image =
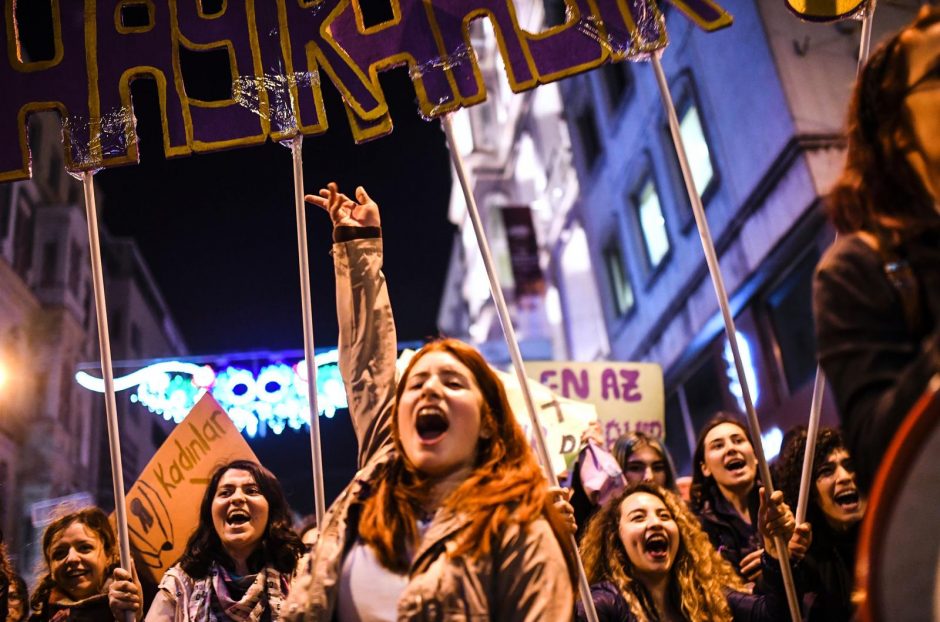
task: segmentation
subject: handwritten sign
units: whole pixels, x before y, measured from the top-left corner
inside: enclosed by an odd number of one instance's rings
[[[157,582],[166,570],[183,552],[186,542],[199,521],[199,506],[211,473],[217,466],[236,459],[258,460],[220,405],[207,393],[174,430],[148,464],[126,496],[130,540],[138,572],[144,578]]]
[[[598,421],[598,413],[594,404],[565,398],[554,392],[547,387],[529,379],[528,384],[546,444],[554,473],[559,474],[564,473],[577,455],[580,445],[581,436],[591,423]],[[509,402],[517,421],[523,429],[534,448],[535,442],[531,422],[520,385],[515,375],[495,370],[504,385]]]
[[[66,168],[77,172],[139,161],[130,85],[135,79],[152,79],[157,83],[165,155],[175,157],[325,132],[328,128],[320,82],[327,79],[340,91],[356,142],[388,134],[393,126],[377,73],[407,64],[422,114],[430,118],[484,101],[485,86],[470,40],[470,21],[483,18],[491,21],[511,88],[518,93],[607,63],[648,54],[666,46],[665,24],[654,0],[567,0],[567,22],[536,33],[526,32],[518,21],[513,0],[391,0],[393,19],[366,27],[358,0],[277,0],[223,3],[219,13],[205,14],[200,0],[78,0],[51,3],[55,53],[51,60],[30,61],[22,54],[11,1],[0,14],[0,36],[7,54],[0,60],[0,182],[30,177],[27,117],[38,110],[56,110],[63,119]],[[184,56],[208,55],[225,65],[213,70],[232,78],[232,95],[224,100],[204,101],[187,92]],[[730,25],[731,16],[711,0],[669,0],[701,26],[710,30]]]
[[[544,386],[565,397],[595,404],[608,446],[612,445],[620,435],[631,431],[641,431],[659,438],[665,438],[664,391],[662,371],[659,365],[647,363],[597,362],[588,363],[547,361],[525,363],[527,374],[536,379]]]

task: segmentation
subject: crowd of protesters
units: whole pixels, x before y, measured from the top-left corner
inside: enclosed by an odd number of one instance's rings
[[[0,540],[0,619],[61,622],[134,618],[166,622],[314,620],[349,622],[392,620],[588,620],[577,591],[574,533],[600,620],[783,620],[789,618],[776,539],[786,544],[804,618],[836,621],[852,619],[856,547],[871,481],[890,439],[931,378],[940,372],[940,75],[940,9],[924,7],[916,21],[876,50],[860,76],[850,111],[847,164],[827,204],[840,238],[819,264],[814,293],[820,359],[833,388],[845,430],[823,428],[816,437],[805,524],[794,520],[808,438],[805,426],[788,431],[772,470],[776,491],[768,496],[760,480],[753,440],[746,425],[733,413],[718,413],[700,429],[692,461],[691,485],[681,493],[670,453],[658,439],[634,431],[607,447],[595,434],[587,433],[566,496],[548,487],[499,380],[476,349],[453,339],[436,340],[420,349],[397,380],[395,327],[383,272],[379,208],[361,186],[350,199],[332,184],[307,200],[327,210],[333,223],[340,363],[359,446],[357,474],[332,505],[321,523],[295,531],[279,480],[260,465],[243,459],[216,468],[199,507],[199,522],[180,559],[163,575],[154,598],[147,601],[134,573],[118,567],[117,539],[107,516],[96,507],[70,512],[47,525],[41,539],[41,565],[31,597]]]

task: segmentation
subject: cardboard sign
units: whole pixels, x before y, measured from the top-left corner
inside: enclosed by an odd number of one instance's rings
[[[582,434],[594,422],[598,421],[598,413],[594,404],[564,398],[542,385],[530,379],[528,383],[545,440],[551,461],[553,471],[557,476],[567,471],[578,452]],[[515,374],[495,370],[506,388],[507,396],[517,421],[525,431],[534,449],[536,443],[523,393]]]
[[[207,393],[173,431],[145,468],[126,496],[128,528],[137,570],[141,578],[158,582],[163,574],[181,555],[189,538],[199,522],[199,507],[209,478],[216,467],[235,459],[258,461],[247,443],[215,400]]]
[[[470,40],[469,21],[483,18],[491,21],[511,88],[518,92],[595,68],[603,63],[646,55],[666,46],[665,24],[654,0],[566,0],[567,22],[533,34],[522,29],[512,0],[389,0],[394,18],[367,27],[358,0],[267,0],[263,2],[225,2],[218,13],[204,14],[200,0],[74,0],[51,3],[55,54],[52,59],[31,62],[23,57],[14,20],[14,3],[7,1],[0,13],[0,48],[8,51],[0,60],[0,82],[5,90],[0,102],[0,182],[30,177],[27,117],[38,110],[56,110],[63,119],[66,168],[76,172],[139,161],[130,83],[143,77],[157,81],[165,155],[174,157],[326,132],[328,126],[320,83],[328,79],[340,91],[356,142],[387,135],[393,127],[377,73],[399,65],[408,65],[422,115],[433,117],[484,101],[487,92]],[[223,100],[203,101],[186,92],[185,58],[211,55],[218,73],[232,79],[232,96]],[[711,0],[669,0],[700,25],[710,30],[731,24],[731,16]]]
[[[662,370],[659,365],[647,363],[603,362],[592,363],[544,361],[545,362],[525,362],[526,372],[546,387],[564,397],[589,402],[595,405],[603,428],[608,448],[623,434],[633,431],[640,431],[661,439],[665,438],[664,391]]]

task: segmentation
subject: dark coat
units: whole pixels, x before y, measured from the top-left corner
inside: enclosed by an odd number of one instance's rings
[[[734,622],[784,622],[790,619],[779,566],[776,561],[764,554],[763,563],[763,574],[767,579],[766,584],[770,588],[766,593],[753,595],[730,590],[726,591],[727,602],[731,610]],[[591,586],[592,597],[597,611],[599,622],[636,622],[637,619],[630,610],[626,600],[615,585],[609,582],[603,582]],[[583,606],[579,601],[576,611],[576,622],[583,622],[587,620]]]
[[[935,231],[918,236],[891,252],[907,263],[913,276],[914,297],[902,296],[901,289],[887,277],[885,258],[858,235],[841,236],[822,258],[815,276],[813,298],[819,359],[838,404],[845,440],[856,466],[859,486],[868,491],[881,459],[899,426],[934,374],[940,372],[940,233]],[[912,326],[905,312],[905,299],[914,300],[917,318]]]
[[[805,593],[804,602],[807,608],[806,622],[847,622],[852,619],[853,611],[851,597],[854,586],[854,573],[856,548],[860,523],[846,533],[836,533],[824,523],[816,523],[814,527],[813,540],[808,553],[800,563],[797,575],[801,590]]]
[[[755,486],[749,499],[749,512],[751,519],[751,524],[746,523],[737,512],[714,485],[709,485],[703,489],[703,502],[700,510],[695,512],[703,529],[713,545],[724,558],[729,561],[737,572],[740,568],[740,562],[748,554],[762,547],[763,543],[756,527],[759,501],[758,485]]]
[[[47,602],[40,611],[31,613],[27,622],[106,622],[115,620],[109,608],[107,593],[93,596],[77,602],[73,602],[66,599],[58,602]]]

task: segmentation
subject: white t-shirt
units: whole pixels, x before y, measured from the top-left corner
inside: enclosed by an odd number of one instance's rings
[[[361,540],[357,540],[343,562],[340,578],[337,612],[339,622],[396,622],[398,602],[410,579],[407,573],[398,574],[385,568],[378,559],[373,549]],[[432,519],[424,520],[417,521],[418,533],[422,539],[430,526]]]

